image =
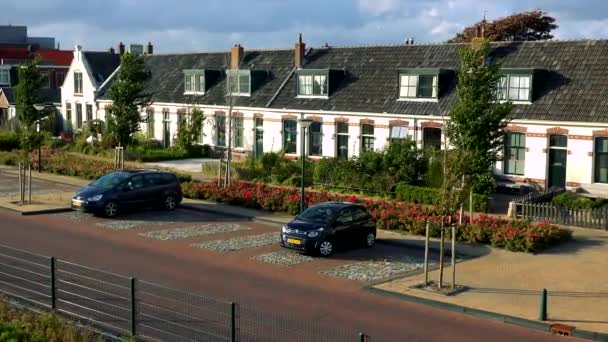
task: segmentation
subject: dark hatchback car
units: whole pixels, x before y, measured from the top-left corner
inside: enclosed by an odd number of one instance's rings
[[[112,218],[125,209],[141,208],[153,206],[161,206],[165,209],[172,210],[181,202],[182,198],[181,186],[175,174],[170,172],[154,170],[124,170],[106,174],[78,191],[73,198],[71,202],[72,209],[100,214]]]
[[[322,256],[328,256],[332,254],[338,245],[345,246],[354,243],[362,244],[367,247],[373,247],[376,237],[376,227],[369,213],[364,206],[352,203],[327,202],[312,206],[306,209],[283,227],[280,237],[280,243],[283,247],[302,251],[306,253],[317,253]]]

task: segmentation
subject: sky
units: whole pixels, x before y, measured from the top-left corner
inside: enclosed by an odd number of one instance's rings
[[[321,46],[326,43],[333,46],[392,44],[402,43],[406,38],[414,38],[416,43],[433,43],[444,42],[465,27],[482,19],[485,11],[488,20],[527,10],[541,9],[557,19],[558,28],[553,34],[560,39],[608,38],[608,0],[340,0],[67,0],[2,0],[0,24],[27,25],[29,36],[54,36],[63,49],[72,49],[77,43],[87,50],[106,50],[120,42],[137,44],[154,43],[155,53],[226,51],[236,43],[251,48],[292,48],[300,32],[308,46]]]

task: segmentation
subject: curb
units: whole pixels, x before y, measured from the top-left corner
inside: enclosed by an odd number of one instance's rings
[[[533,320],[512,316],[497,313],[478,309],[471,308],[458,305],[415,296],[381,289],[371,286],[367,286],[363,290],[374,294],[389,297],[429,306],[444,310],[450,311],[499,322],[536,330],[550,334],[550,324]],[[608,334],[584,330],[574,329],[572,337],[580,338],[595,341],[602,341],[608,342]]]
[[[27,211],[21,212],[22,217],[23,216],[29,216],[47,214],[69,212],[74,211],[70,208],[56,208],[54,209],[46,209],[31,211]]]

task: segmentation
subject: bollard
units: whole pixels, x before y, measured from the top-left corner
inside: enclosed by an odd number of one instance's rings
[[[230,342],[236,342],[236,303],[232,302],[230,304],[230,319],[231,317],[230,324]]]
[[[541,292],[540,308],[539,319],[541,321],[546,321],[547,319],[547,290],[543,289]]]
[[[366,342],[366,335],[363,333],[359,333],[359,341],[362,342]]]

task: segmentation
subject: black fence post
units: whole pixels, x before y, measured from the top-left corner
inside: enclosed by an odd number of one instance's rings
[[[56,308],[56,277],[55,258],[51,256],[50,261],[50,281],[51,303],[51,307],[54,311]]]
[[[236,303],[232,302],[230,304],[230,320],[231,318],[230,325],[230,342],[236,342]]]
[[[136,319],[136,297],[135,299],[136,290],[135,286],[136,284],[136,280],[133,276],[130,279],[130,293],[131,315],[131,336],[136,337],[136,324],[137,326]]]

